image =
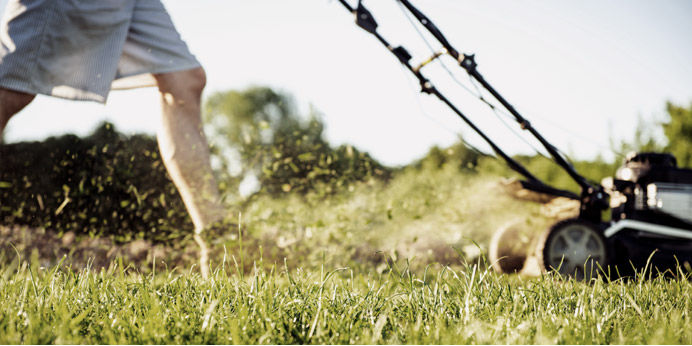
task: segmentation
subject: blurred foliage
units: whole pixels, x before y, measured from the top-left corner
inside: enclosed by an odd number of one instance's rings
[[[305,192],[317,189],[324,193],[331,193],[348,184],[373,178],[388,179],[391,171],[368,155],[348,145],[333,149],[324,138],[324,125],[318,114],[313,109],[307,117],[299,114],[290,96],[276,92],[267,87],[254,87],[241,91],[218,92],[209,97],[205,106],[205,120],[212,145],[213,162],[218,163],[223,188],[229,193],[235,195],[241,180],[254,176],[259,183],[262,192],[277,195],[291,191]]]
[[[461,141],[447,148],[432,147],[424,158],[414,162],[411,166],[420,169],[439,169],[450,166],[455,168],[460,173],[467,176],[473,175],[498,176],[524,178],[510,169],[502,160],[492,156],[488,156],[468,148]],[[569,176],[565,171],[552,160],[539,155],[530,156],[526,155],[518,155],[513,158],[523,165],[538,178],[552,186],[563,189],[579,192],[579,187]],[[571,162],[577,171],[591,181],[599,183],[601,179],[612,175],[619,166],[620,162],[608,162],[599,156],[595,160],[587,161],[575,161]]]
[[[612,162],[607,161],[600,155],[593,160],[576,160],[571,162],[577,172],[593,182],[598,183],[605,177],[612,176],[622,163],[621,159],[630,152],[669,152],[675,155],[680,167],[692,167],[692,104],[688,109],[671,103],[667,103],[666,108],[669,118],[668,122],[650,122],[638,117],[637,126],[630,140],[623,140],[618,143],[611,141],[612,152],[620,157]],[[537,177],[552,186],[563,189],[579,192],[579,187],[562,168],[558,166],[550,159],[537,155],[532,156],[520,155],[515,158]],[[493,174],[519,177],[519,175],[513,172],[501,161],[490,157],[481,157],[475,167],[476,171],[485,174]],[[656,138],[655,131],[662,128],[667,140],[667,145]]]
[[[395,261],[416,258],[416,266],[436,262],[447,264],[460,263],[459,251],[469,260],[473,260],[486,248],[493,231],[512,220],[519,220],[539,231],[545,230],[543,217],[539,213],[540,205],[511,199],[498,184],[499,176],[492,174],[477,174],[467,169],[462,173],[456,165],[444,164],[440,167],[426,164],[420,166],[409,166],[397,171],[389,182],[374,181],[353,183],[352,189],[344,189],[326,199],[312,191],[305,194],[287,194],[279,198],[266,194],[259,194],[243,209],[243,218],[251,238],[274,239],[275,247],[286,249],[291,263],[321,263],[325,261],[329,265],[368,269],[375,263],[377,270],[386,270],[385,256]],[[267,257],[266,252],[272,247],[264,247],[266,262],[271,263],[276,259]],[[258,261],[259,254],[255,252],[252,261]]]
[[[541,156],[521,156],[516,159],[523,164],[540,179],[552,186],[563,189],[579,193],[580,189],[576,182],[568,175],[566,171],[553,162],[553,161]],[[594,183],[598,185],[603,178],[614,175],[615,171],[622,164],[618,161],[612,162],[608,162],[599,156],[595,159],[590,161],[582,160],[571,161],[572,165],[578,173]]]
[[[654,121],[652,122],[644,120],[641,116],[638,119],[636,128],[631,141],[623,140],[616,144],[611,138],[611,147],[614,153],[624,159],[630,152],[662,152],[666,151],[665,145],[659,142],[655,136],[655,130],[659,129],[663,130],[661,127],[662,123]]]
[[[669,102],[666,106],[667,112],[669,116],[669,121],[662,124],[664,132],[668,140],[668,144],[665,149],[676,156],[679,167],[692,167],[692,102],[688,108],[675,105]]]
[[[192,230],[192,225],[176,189],[168,177],[164,166],[159,156],[156,138],[142,135],[126,137],[116,131],[112,124],[104,123],[90,136],[82,138],[72,135],[49,138],[41,142],[25,142],[0,146],[0,223],[8,225],[17,224],[55,229],[61,232],[72,231],[79,234],[100,235],[113,235],[122,241],[144,237],[157,240],[164,240],[178,237],[181,230]]]
[[[241,207],[251,229],[264,227],[263,233],[279,229],[288,236],[292,230],[305,233],[308,226],[315,232],[328,227],[327,235],[342,244],[366,240],[368,232],[380,234],[383,226],[396,235],[413,220],[429,220],[427,226],[417,221],[409,227],[451,229],[474,218],[465,211],[472,206],[475,214],[480,215],[486,208],[490,214],[509,210],[507,206],[497,209],[488,205],[501,205],[495,200],[480,205],[472,201],[485,198],[486,184],[501,177],[519,177],[501,161],[467,148],[461,141],[447,148],[432,147],[426,156],[406,167],[395,170],[384,167],[367,154],[347,145],[334,148],[324,139],[324,125],[314,111],[307,117],[299,116],[289,97],[265,88],[253,88],[243,91],[232,91],[216,94],[209,98],[206,114],[213,156],[223,174],[218,181],[227,194],[236,195],[241,181],[248,176],[255,176],[262,189]],[[141,135],[123,136],[109,124],[104,124],[91,135],[84,138],[68,135],[39,142],[0,145],[0,224],[19,224],[92,235],[109,234],[123,241],[141,237],[163,241],[188,233],[192,226],[183,204],[160,159],[155,138]],[[677,156],[681,166],[689,165],[692,158],[692,110],[668,104],[669,122],[661,124],[669,141],[668,148]],[[578,192],[578,187],[564,171],[551,160],[538,156],[516,156],[518,160],[539,178],[553,186]],[[594,160],[572,162],[579,173],[595,182],[614,173],[620,162],[609,162],[599,157]],[[641,120],[632,142],[622,142],[618,147],[630,150],[656,150],[663,146],[646,133],[647,126]],[[497,225],[473,224],[472,229],[490,229]],[[515,216],[527,211],[522,207],[513,207]],[[243,168],[233,172],[228,169],[232,166]],[[445,220],[438,220],[441,211]]]
[[[421,169],[426,167],[435,168],[441,168],[444,166],[452,166],[456,167],[463,172],[470,172],[475,171],[475,167],[478,165],[479,161],[484,154],[479,153],[465,146],[462,139],[460,141],[447,148],[440,148],[437,146],[433,146],[428,152],[425,157],[413,163],[412,166]]]

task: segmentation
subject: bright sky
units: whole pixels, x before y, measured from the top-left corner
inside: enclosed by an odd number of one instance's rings
[[[556,146],[580,158],[591,158],[600,153],[609,158],[609,139],[631,138],[639,116],[648,121],[664,120],[666,100],[689,106],[692,97],[692,1],[589,0],[574,2],[539,0],[516,1],[414,0],[414,4],[435,22],[459,52],[475,53],[480,72]],[[425,154],[432,145],[450,146],[460,133],[477,147],[488,148],[452,113],[433,97],[419,94],[417,82],[379,42],[353,23],[353,18],[337,0],[264,0],[242,1],[194,0],[163,0],[180,32],[209,74],[207,93],[262,84],[293,94],[305,114],[311,105],[323,114],[328,139],[334,144],[350,143],[388,164],[404,164]],[[106,106],[40,97],[9,123],[6,141],[33,140],[67,132],[88,135],[99,122],[109,120],[125,133],[157,131],[159,107],[157,92],[151,89],[112,93]],[[451,81],[437,63],[423,70],[450,99],[510,153],[528,152],[528,148],[484,106]],[[414,64],[431,55],[394,0],[365,0],[365,4],[380,24],[380,33],[393,45],[403,44],[414,57]],[[450,57],[444,61],[470,89],[467,77]]]

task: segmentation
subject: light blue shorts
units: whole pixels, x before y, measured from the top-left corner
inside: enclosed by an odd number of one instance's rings
[[[34,94],[41,94],[76,100],[88,100],[104,103],[111,88],[132,88],[156,85],[152,74],[187,70],[201,66],[176,30],[169,16],[160,0],[10,0],[0,26],[0,86],[13,90]]]

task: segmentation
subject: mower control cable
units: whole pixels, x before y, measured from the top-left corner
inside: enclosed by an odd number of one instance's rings
[[[437,38],[443,45],[443,50],[435,54],[429,59],[417,66],[412,66],[410,62],[412,57],[403,46],[394,47],[381,36],[377,31],[378,24],[371,14],[362,4],[362,0],[359,0],[358,5],[355,9],[344,0],[338,1],[356,16],[356,24],[363,29],[377,38],[419,81],[423,93],[434,95],[444,103],[456,114],[473,130],[490,145],[494,152],[504,160],[510,168],[525,177],[528,181],[521,182],[523,186],[531,190],[574,199],[580,198],[572,192],[551,187],[536,177],[522,165],[504,152],[483,132],[430,82],[421,72],[421,68],[443,54],[449,54],[458,59],[459,54],[446,40],[436,27],[421,13],[404,0],[400,0],[409,10],[414,9],[413,13]],[[534,130],[526,120],[518,114],[514,114],[524,129],[529,129],[549,151],[551,155],[560,157],[565,165],[571,169],[579,180],[575,179],[584,190],[591,186],[585,179],[576,173],[569,163],[565,161],[553,147]],[[495,97],[500,97],[479,74],[481,83]],[[462,61],[471,62],[475,66],[472,55],[468,61],[465,54]],[[497,99],[506,107],[504,99]]]
[[[467,73],[477,81],[499,102],[512,114],[523,130],[527,130],[543,145],[553,158],[557,164],[563,168],[581,188],[585,192],[593,189],[594,187],[585,177],[581,176],[556,148],[543,137],[514,107],[487,82],[477,69],[477,65],[474,55],[460,54],[449,42],[431,20],[427,18],[424,14],[411,4],[409,0],[395,0],[400,2],[442,45],[448,54],[458,61],[461,67],[465,69]]]
[[[447,53],[444,47],[439,52],[435,50],[425,36],[419,29],[416,23],[414,23],[407,9],[397,0],[398,4],[407,20],[408,20],[426,45],[433,53],[432,57],[419,65],[418,69],[426,65],[434,60],[436,60],[442,68],[456,84],[468,93],[489,107],[493,113],[503,125],[519,139],[536,152],[540,156],[549,160],[553,160],[544,154],[524,137],[517,133],[515,129],[508,124],[503,117],[509,118],[510,120],[514,120],[513,116],[503,111],[487,100],[482,93],[471,76],[468,77],[475,91],[470,88],[460,81],[441,59],[436,59],[442,54]]]

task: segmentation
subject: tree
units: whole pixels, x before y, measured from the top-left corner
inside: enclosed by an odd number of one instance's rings
[[[610,144],[612,151],[619,156],[623,158],[627,156],[630,152],[661,152],[666,150],[665,145],[660,142],[660,136],[656,136],[659,129],[662,123],[658,121],[647,121],[640,116],[639,116],[633,137],[631,141],[622,139],[617,145],[614,138],[611,137]],[[655,128],[655,132],[651,130]]]
[[[666,150],[670,152],[676,156],[679,167],[692,167],[692,102],[689,108],[678,106],[668,102],[666,106],[667,112],[670,118],[668,122],[662,124],[664,132],[668,140],[668,144]]]
[[[216,93],[206,101],[205,114],[212,145],[212,158],[225,176],[221,180],[229,191],[235,193],[241,181],[249,177],[255,177],[264,191],[274,194],[291,191],[308,191],[325,184],[330,186],[329,191],[347,182],[366,179],[373,176],[386,176],[388,170],[369,156],[350,147],[333,149],[323,137],[324,125],[314,108],[307,117],[299,114],[290,96],[276,92],[267,87],[254,87],[241,91],[229,91]]]
[[[468,148],[464,143],[463,139],[460,138],[458,142],[445,149],[440,148],[437,146],[433,146],[423,158],[414,164],[414,166],[421,168],[427,165],[433,168],[440,168],[445,165],[455,165],[461,170],[466,170],[476,167],[479,159],[483,154]]]

